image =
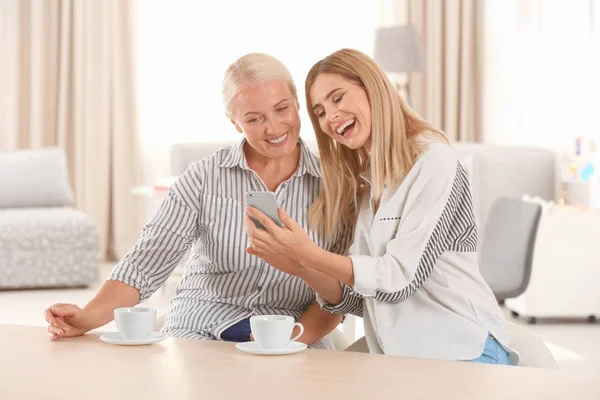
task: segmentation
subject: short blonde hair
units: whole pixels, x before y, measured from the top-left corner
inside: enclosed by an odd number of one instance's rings
[[[378,202],[385,187],[392,188],[401,183],[415,163],[417,157],[422,150],[422,146],[414,140],[419,133],[432,133],[447,142],[445,135],[414,112],[400,95],[379,65],[372,59],[360,51],[349,49],[341,49],[316,63],[309,72],[305,83],[307,110],[312,110],[310,91],[317,77],[324,73],[335,74],[362,87],[365,91],[369,100],[371,113],[371,148],[354,150],[338,143],[321,130],[318,118],[313,112],[309,113],[319,148],[323,177],[323,190],[310,209],[308,217],[310,225],[317,229],[327,237],[331,237],[344,224],[354,224],[357,215],[363,184],[360,174],[369,167],[371,176],[373,200]]]
[[[222,100],[227,116],[231,118],[233,113],[232,106],[233,99],[241,88],[248,85],[274,80],[281,80],[286,82],[294,98],[298,100],[296,87],[292,77],[286,66],[276,58],[264,53],[249,53],[239,58],[227,68],[222,81]]]

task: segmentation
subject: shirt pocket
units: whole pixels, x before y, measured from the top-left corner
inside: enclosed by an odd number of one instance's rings
[[[399,217],[378,217],[375,222],[373,227],[373,231],[379,234],[379,236],[386,241],[393,239],[396,235],[400,224],[401,218]]]
[[[232,198],[223,198],[211,195],[203,195],[201,199],[202,203],[201,231],[200,240],[207,245],[230,248],[247,248],[248,241],[243,204],[237,200]]]

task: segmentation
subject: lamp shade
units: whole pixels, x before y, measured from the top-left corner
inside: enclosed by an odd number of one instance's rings
[[[422,49],[417,33],[413,25],[403,25],[377,28],[375,34],[374,60],[388,73],[401,73],[417,71],[422,71],[424,68],[424,61]]]

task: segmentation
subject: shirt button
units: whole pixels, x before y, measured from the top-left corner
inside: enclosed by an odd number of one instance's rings
[[[258,285],[260,286],[257,286],[257,290],[260,291],[262,290],[262,286]]]

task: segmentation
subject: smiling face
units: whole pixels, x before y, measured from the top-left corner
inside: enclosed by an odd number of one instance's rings
[[[315,115],[323,132],[338,142],[352,149],[358,149],[365,146],[369,146],[371,134],[371,113],[370,104],[366,92],[362,86],[339,75],[328,73],[321,73],[316,78],[309,91],[310,103],[313,107],[310,111]]]
[[[262,156],[269,158],[281,158],[291,154],[294,150],[299,139],[300,129],[299,105],[297,100],[292,94],[288,84],[282,80],[271,80],[242,87],[235,96],[232,103],[232,113],[231,120],[238,132],[243,133],[249,145]]]

